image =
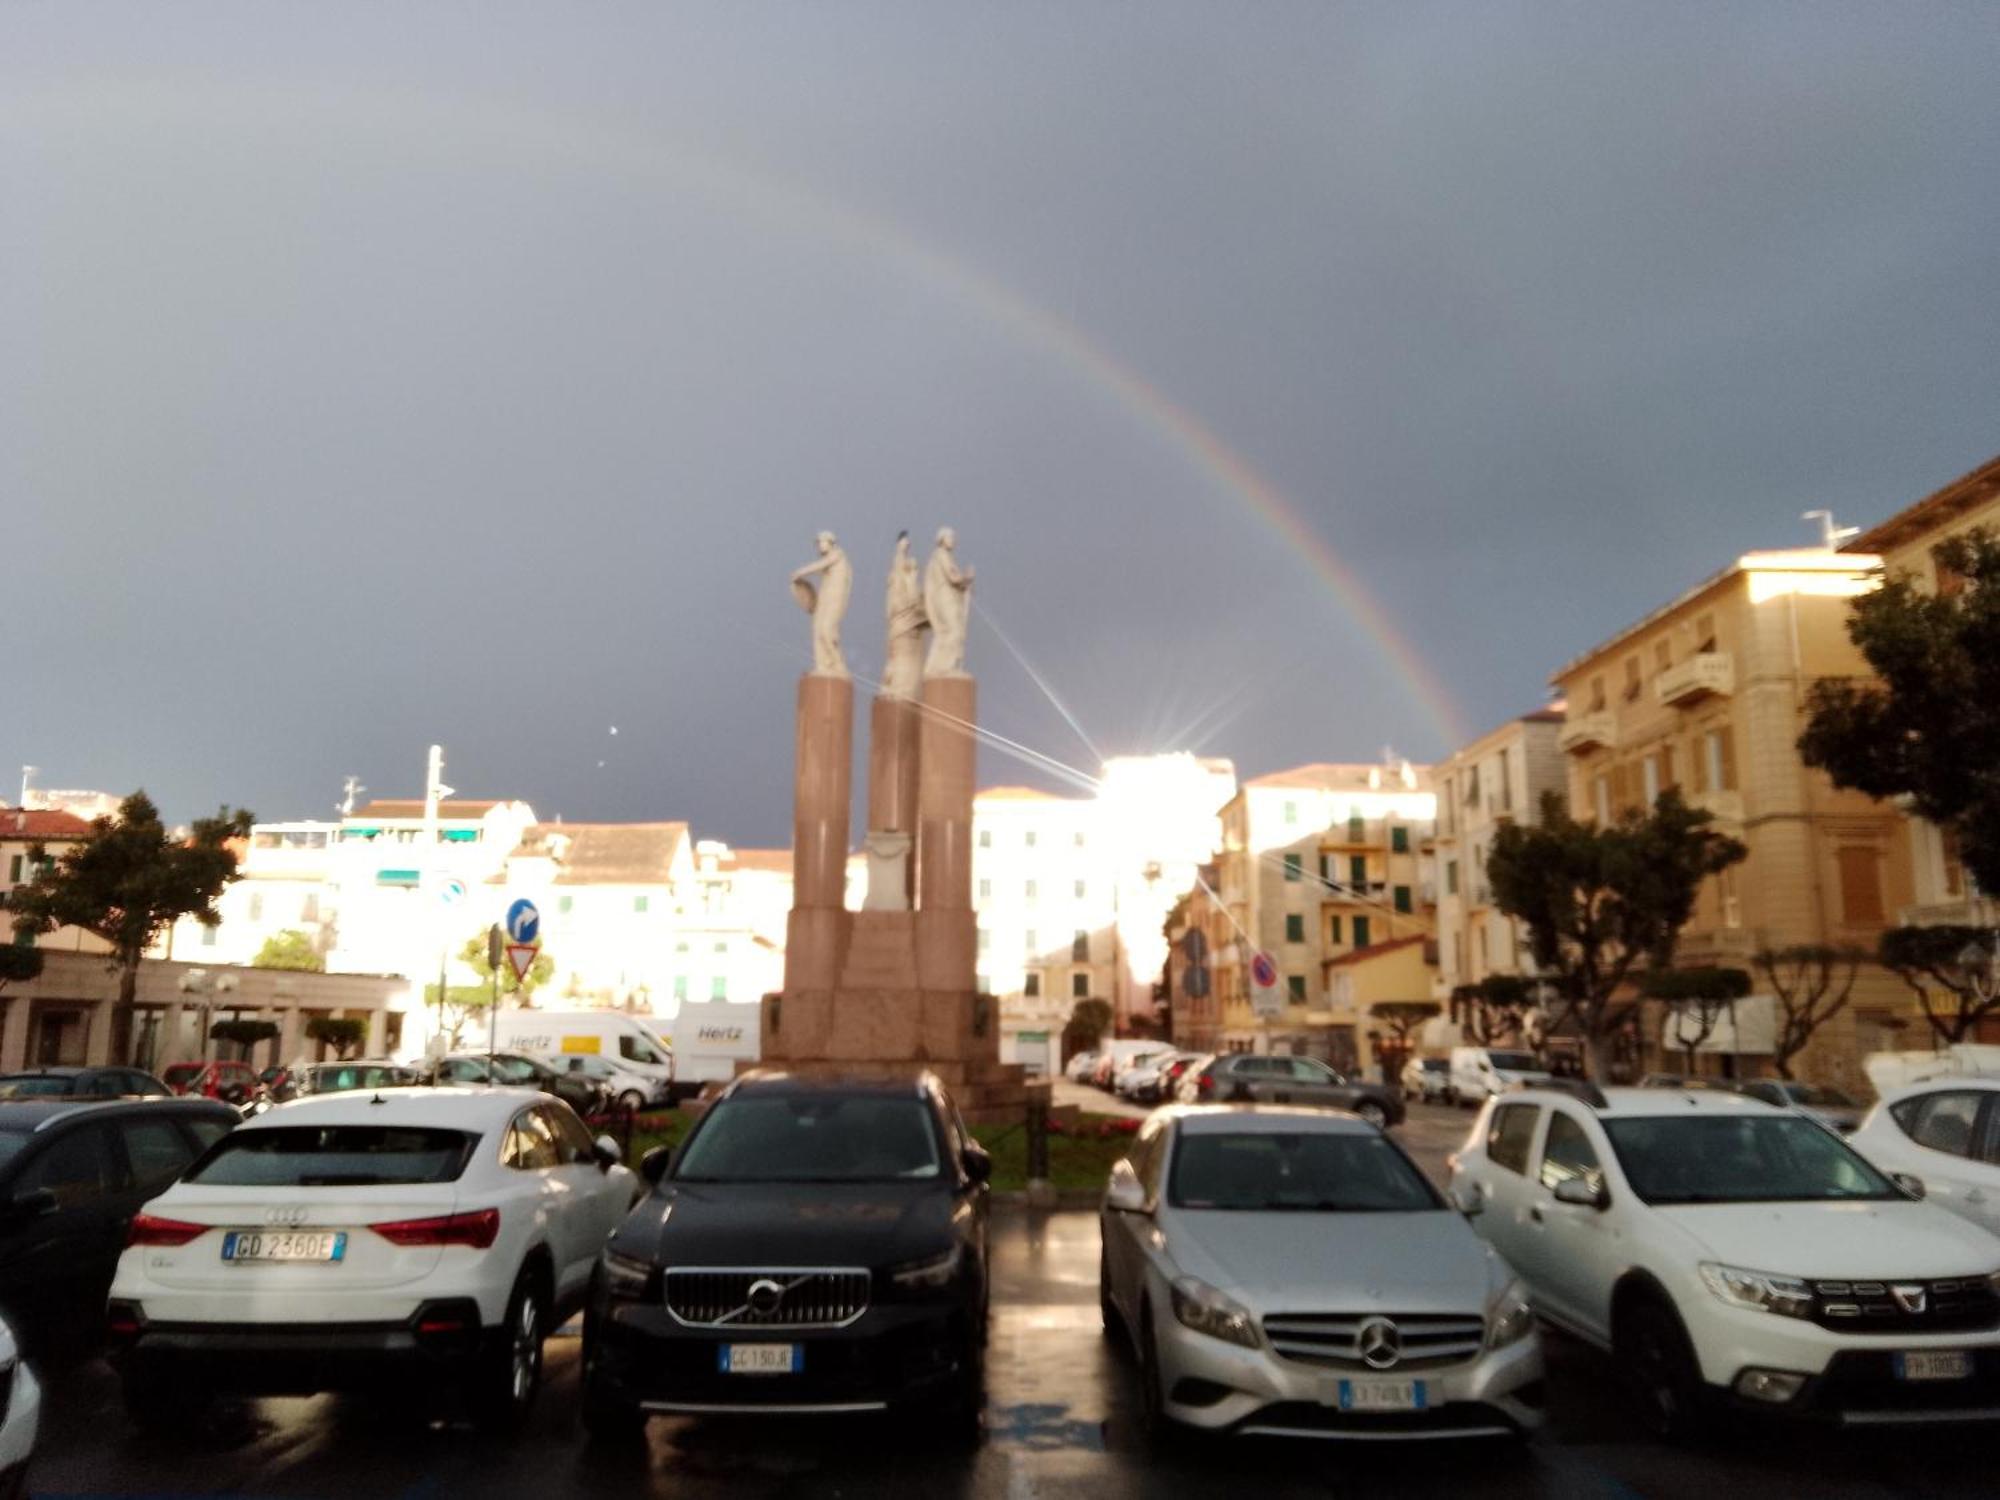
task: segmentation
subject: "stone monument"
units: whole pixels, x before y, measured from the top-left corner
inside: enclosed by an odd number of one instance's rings
[[[972,809],[975,775],[976,684],[963,665],[972,571],[957,567],[954,533],[943,529],[919,585],[906,534],[897,541],[886,598],[887,668],[871,710],[866,839],[870,883],[862,911],[844,908],[852,748],[852,683],[840,653],[838,628],[849,585],[846,560],[829,533],[820,534],[821,560],[793,574],[793,587],[813,613],[814,669],[801,679],[798,698],[794,828],[795,900],[790,916],[784,989],[763,1002],[762,1064],[799,1072],[894,1077],[926,1069],[939,1075],[970,1121],[1019,1120],[1034,1089],[1045,1103],[1048,1086],[1027,1084],[1022,1068],[998,1062],[999,1030],[995,1002],[978,991],[972,880]]]

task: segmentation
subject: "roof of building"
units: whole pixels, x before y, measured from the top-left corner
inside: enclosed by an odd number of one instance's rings
[[[1066,801],[1075,799],[1066,799],[1045,790],[1021,785],[1008,785],[979,790],[975,796],[975,801]]]
[[[350,815],[352,819],[418,819],[424,817],[425,805],[424,799],[378,799],[369,802]],[[463,820],[477,820],[502,803],[499,799],[487,800],[442,800],[438,805],[438,814],[442,819]]]
[[[1379,762],[1358,763],[1311,763],[1273,772],[1241,782],[1242,788],[1324,790],[1426,790],[1431,784],[1430,767],[1410,764],[1416,784],[1414,788],[1403,788],[1400,765],[1389,765]],[[1379,777],[1379,786],[1370,780]]]
[[[726,862],[732,869],[764,871],[789,875],[793,872],[793,852],[788,849],[732,849]]]
[[[1429,935],[1420,933],[1405,937],[1391,939],[1362,948],[1356,949],[1326,961],[1327,968],[1356,965],[1393,952],[1430,941]]]
[[[10,808],[0,811],[0,838],[45,841],[77,840],[91,836],[93,829],[90,822],[66,811]]]
[[[1877,555],[1903,546],[1928,532],[1942,528],[1967,511],[2000,499],[2000,455],[1845,543],[1843,551]]]
[[[689,824],[679,821],[650,823],[552,823],[531,825],[514,852],[515,857],[550,857],[557,865],[555,884],[657,884],[669,879],[673,860],[689,836]]]

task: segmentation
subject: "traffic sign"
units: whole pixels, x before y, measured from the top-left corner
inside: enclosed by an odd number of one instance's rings
[[[1182,951],[1189,963],[1198,965],[1204,962],[1208,949],[1207,938],[1200,928],[1191,928],[1183,934],[1181,941]]]
[[[444,879],[438,890],[438,898],[443,905],[452,906],[464,900],[468,894],[468,887],[462,879],[455,877]]]
[[[508,909],[505,921],[506,932],[511,942],[518,945],[532,945],[538,942],[540,917],[537,907],[529,900],[522,898],[513,902]]]
[[[507,960],[515,975],[517,983],[525,983],[528,974],[540,952],[539,945],[531,943],[516,943],[507,945],[506,952]]]
[[[1187,998],[1199,1000],[1207,997],[1210,991],[1210,975],[1206,966],[1201,964],[1192,964],[1184,969],[1182,983],[1183,993]]]
[[[1253,957],[1250,966],[1250,975],[1252,982],[1252,1010],[1258,1017],[1267,1018],[1282,1014],[1283,1005],[1278,988],[1279,976],[1275,962],[1268,953],[1260,952]]]

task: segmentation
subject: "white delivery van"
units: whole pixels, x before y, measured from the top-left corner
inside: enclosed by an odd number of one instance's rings
[[[1477,1106],[1489,1097],[1504,1092],[1518,1083],[1534,1085],[1549,1083],[1552,1076],[1529,1050],[1476,1047],[1453,1047],[1451,1055],[1447,1098],[1452,1102]]]
[[[570,1055],[597,1055],[617,1061],[622,1068],[661,1084],[663,1095],[672,1092],[676,1076],[674,1049],[661,1033],[653,1017],[612,1010],[545,1011],[503,1008],[497,1016],[497,1048],[557,1059]]]
[[[726,1082],[736,1076],[739,1064],[755,1063],[761,1056],[761,1004],[711,1000],[711,1002],[683,1002],[671,1024],[677,1067],[675,1097],[694,1097],[707,1082]]]
[[[1863,1061],[1863,1071],[1878,1094],[1885,1094],[1922,1082],[1945,1077],[2000,1077],[2000,1044],[1959,1043],[1934,1051],[1877,1052],[1869,1054]]]

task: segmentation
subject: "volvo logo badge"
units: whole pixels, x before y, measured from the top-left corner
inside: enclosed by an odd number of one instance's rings
[[[304,1206],[287,1207],[270,1209],[265,1216],[266,1224],[274,1226],[297,1227],[303,1225],[309,1217],[309,1209]]]
[[[1897,1306],[1906,1314],[1921,1315],[1927,1311],[1927,1288],[1921,1284],[1897,1284],[1890,1287],[1892,1297]]]
[[[774,1280],[764,1278],[751,1283],[746,1295],[747,1303],[752,1312],[761,1317],[768,1317],[778,1311],[784,1299],[786,1288]]]
[[[1402,1353],[1400,1334],[1395,1324],[1388,1318],[1371,1318],[1362,1324],[1356,1335],[1357,1350],[1363,1362],[1373,1369],[1386,1370],[1398,1364]]]

